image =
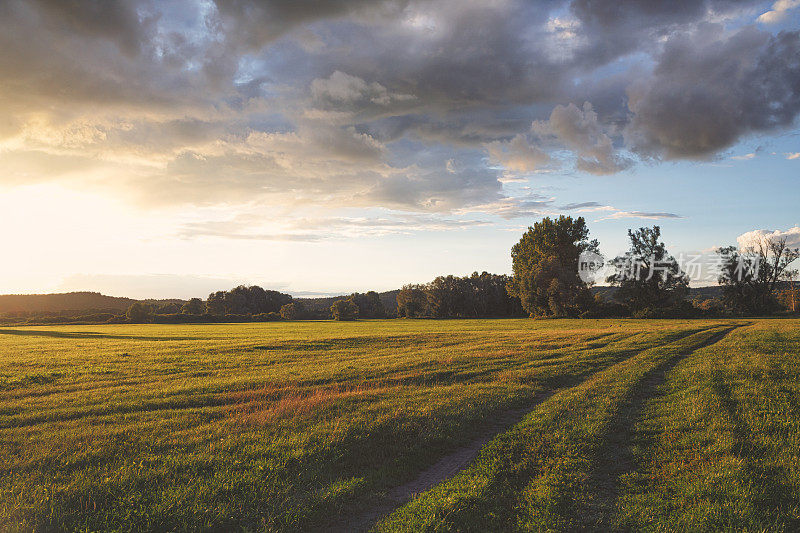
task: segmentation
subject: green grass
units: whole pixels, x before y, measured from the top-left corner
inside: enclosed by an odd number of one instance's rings
[[[411,480],[442,457],[484,434],[495,418],[512,408],[533,407],[523,421],[491,441],[467,469],[397,509],[375,527],[386,531],[455,530],[695,529],[792,530],[798,527],[800,492],[800,420],[798,410],[800,320],[729,321],[527,320],[394,321],[316,322],[215,325],[76,326],[0,328],[0,530],[92,531],[237,530],[275,531],[321,529],[386,503],[391,488]]]

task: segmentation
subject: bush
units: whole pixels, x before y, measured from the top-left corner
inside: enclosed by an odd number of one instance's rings
[[[357,319],[358,317],[359,310],[356,304],[351,300],[339,299],[330,308],[332,319],[339,321],[352,321]]]
[[[695,301],[693,304],[699,315],[706,318],[714,318],[723,317],[728,314],[723,302],[719,299],[714,298],[701,301]]]
[[[631,315],[629,308],[621,303],[607,300],[600,295],[596,295],[589,309],[581,314],[579,318],[623,318],[630,317]]]
[[[259,322],[265,322],[280,321],[282,318],[280,314],[275,312],[270,312],[266,313],[262,313],[253,315],[252,320]]]
[[[218,317],[212,315],[204,314],[171,313],[171,314],[155,315],[152,320],[154,323],[167,324],[194,323],[200,323],[215,322],[219,321]]]
[[[700,316],[700,311],[687,302],[668,307],[647,307],[638,310],[633,313],[633,318],[644,319],[665,319],[688,318],[694,318]]]

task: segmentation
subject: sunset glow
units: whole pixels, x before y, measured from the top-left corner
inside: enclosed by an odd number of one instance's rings
[[[794,2],[679,2],[680,8],[621,3],[602,9],[592,2],[441,1],[260,2],[216,0],[77,2],[11,0],[0,5],[0,205],[6,254],[0,266],[0,293],[90,290],[135,297],[205,297],[211,290],[248,282],[299,294],[391,289],[444,273],[510,272],[509,249],[524,228],[545,216],[561,213],[584,216],[606,254],[616,254],[625,247],[625,229],[659,222],[675,253],[726,245],[752,230],[790,232],[799,225],[800,71],[800,10]]]

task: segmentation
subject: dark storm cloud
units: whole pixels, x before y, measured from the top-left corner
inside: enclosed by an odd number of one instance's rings
[[[293,0],[213,0],[220,14],[220,20],[228,34],[235,35],[237,39],[251,49],[258,49],[300,24],[313,22],[322,19],[340,17],[365,11],[371,13],[388,15],[398,13],[409,2],[372,0]]]
[[[505,217],[531,216],[551,206],[551,200],[512,199],[503,182],[524,181],[534,173],[555,171],[608,174],[632,168],[638,160],[711,158],[751,133],[774,132],[792,125],[800,111],[798,32],[771,33],[751,25],[770,3],[716,0],[645,1],[396,0],[272,1],[241,0],[109,1],[8,0],[0,4],[0,103],[0,164],[13,162],[14,176],[0,178],[13,183],[25,176],[30,154],[42,153],[42,160],[28,169],[32,181],[62,160],[70,169],[89,152],[87,169],[99,167],[148,202],[248,202],[268,195],[286,203],[387,207],[437,212],[477,208]]]
[[[581,23],[582,31],[586,37],[586,46],[581,50],[580,59],[591,65],[602,64],[629,53],[656,49],[658,40],[705,19],[709,16],[726,16],[757,3],[749,0],[573,0],[570,5],[571,12]]]
[[[774,35],[749,27],[723,40],[711,40],[706,36],[723,30],[718,26],[709,26],[698,34],[676,36],[668,42],[658,60],[652,76],[633,85],[629,90],[629,105],[634,117],[627,132],[632,148],[647,154],[663,154],[669,159],[704,158],[714,155],[748,133],[773,130],[791,125],[800,111],[800,32],[784,32]]]
[[[70,33],[101,38],[116,43],[125,54],[134,55],[141,51],[144,45],[148,44],[153,34],[154,15],[140,14],[139,9],[149,7],[149,2],[132,2],[124,0],[32,0],[28,3],[38,7],[38,24],[51,32],[66,31]],[[6,6],[13,10],[13,0]]]

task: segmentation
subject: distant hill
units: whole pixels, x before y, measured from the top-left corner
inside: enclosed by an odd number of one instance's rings
[[[128,298],[107,296],[96,292],[74,292],[70,293],[50,294],[28,294],[0,295],[0,314],[17,313],[23,312],[29,313],[56,312],[70,310],[115,310],[124,311],[137,300]]]

